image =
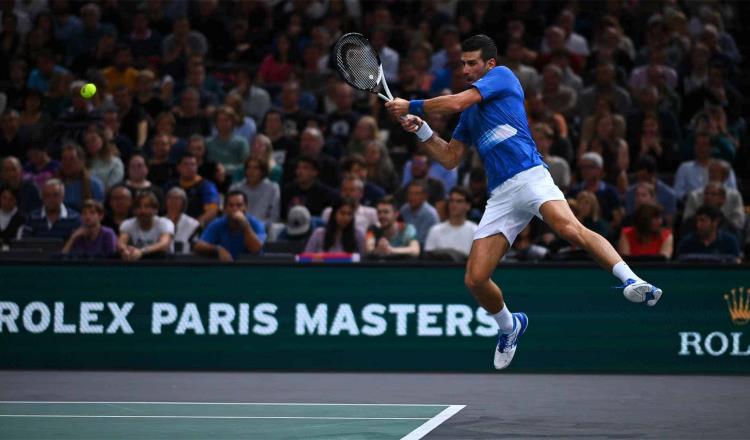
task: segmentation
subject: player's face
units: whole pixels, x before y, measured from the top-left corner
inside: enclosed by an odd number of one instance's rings
[[[462,69],[462,73],[467,83],[472,83],[480,78],[495,65],[495,60],[491,59],[485,63],[481,56],[481,50],[469,52],[463,52],[461,56]]]

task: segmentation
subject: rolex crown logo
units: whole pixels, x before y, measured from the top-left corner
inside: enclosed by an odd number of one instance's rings
[[[738,288],[731,289],[731,293],[725,294],[724,298],[727,304],[732,322],[736,325],[744,325],[750,322],[750,289],[746,290],[743,286]]]

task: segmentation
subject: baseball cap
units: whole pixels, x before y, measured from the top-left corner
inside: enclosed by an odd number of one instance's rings
[[[311,215],[309,211],[305,206],[298,205],[291,208],[287,216],[286,226],[288,235],[302,235],[308,232],[311,226]]]

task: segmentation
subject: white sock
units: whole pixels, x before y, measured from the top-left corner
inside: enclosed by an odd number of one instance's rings
[[[634,273],[624,261],[620,261],[619,263],[615,264],[612,270],[613,275],[620,279],[624,285],[627,281],[627,279],[632,279],[638,282],[639,281],[644,281]]]
[[[514,323],[514,317],[508,309],[506,305],[504,305],[503,309],[499,312],[493,315],[492,315],[497,322],[500,330],[502,333],[507,334],[511,333],[513,331]]]

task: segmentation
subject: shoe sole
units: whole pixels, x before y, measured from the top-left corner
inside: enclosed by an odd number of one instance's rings
[[[646,284],[634,287],[629,290],[624,288],[623,294],[629,301],[637,303],[646,303],[647,306],[652,307],[656,305],[663,293],[661,289],[649,284]],[[649,294],[653,294],[653,298],[648,298]]]

